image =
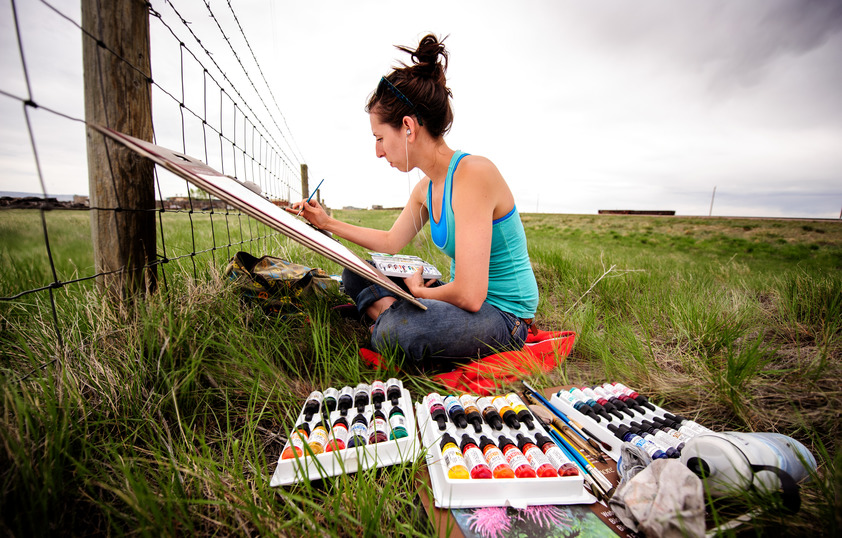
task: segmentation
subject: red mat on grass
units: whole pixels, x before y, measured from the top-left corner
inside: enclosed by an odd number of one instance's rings
[[[455,392],[465,392],[482,395],[494,394],[503,383],[510,383],[531,374],[548,372],[561,364],[571,351],[577,334],[572,331],[539,331],[535,334],[529,334],[522,350],[504,352],[482,358],[459,367],[450,372],[434,375],[433,379]],[[360,349],[360,355],[364,362],[375,368],[387,368],[383,363],[380,355],[372,350]]]

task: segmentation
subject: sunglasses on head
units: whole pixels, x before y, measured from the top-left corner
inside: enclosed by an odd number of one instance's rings
[[[412,110],[417,119],[419,125],[423,126],[423,123],[417,109],[413,103],[399,90],[385,77],[381,77],[380,84],[379,82],[377,92],[381,93],[384,87],[388,89],[395,97]]]

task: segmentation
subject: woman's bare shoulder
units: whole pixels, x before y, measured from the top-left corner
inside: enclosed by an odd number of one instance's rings
[[[462,159],[462,161],[456,171],[457,176],[466,177],[466,183],[477,184],[486,186],[490,186],[504,181],[503,177],[494,163],[489,159],[485,157],[476,155],[468,155]]]

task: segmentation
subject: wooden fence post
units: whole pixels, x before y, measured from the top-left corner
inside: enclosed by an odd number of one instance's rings
[[[301,193],[302,199],[307,199],[309,196],[308,171],[308,164],[300,164],[301,178]]]
[[[88,128],[87,141],[92,235],[96,273],[108,273],[98,279],[99,287],[114,299],[122,300],[144,291],[155,291],[158,271],[152,263],[156,260],[155,208],[153,162]],[[149,10],[146,2],[139,0],[82,0],[82,28],[100,42],[83,34],[83,49],[85,117],[87,123],[96,123],[147,141],[153,141],[149,23]]]

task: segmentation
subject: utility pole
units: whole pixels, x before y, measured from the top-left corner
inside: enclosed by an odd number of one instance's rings
[[[714,186],[711,201],[710,207],[709,216],[712,216],[712,210],[714,202],[715,194],[716,190],[716,186]]]
[[[138,293],[155,290],[157,278],[155,265],[156,251],[154,181],[154,163],[91,129],[87,129],[87,144],[91,215],[91,227],[95,266],[100,288],[116,300],[127,299]],[[118,1],[82,0],[83,56],[85,107],[85,119],[88,124],[99,124],[134,137],[152,142],[153,136],[150,81],[151,77],[149,23],[149,8],[146,2],[124,0]]]

